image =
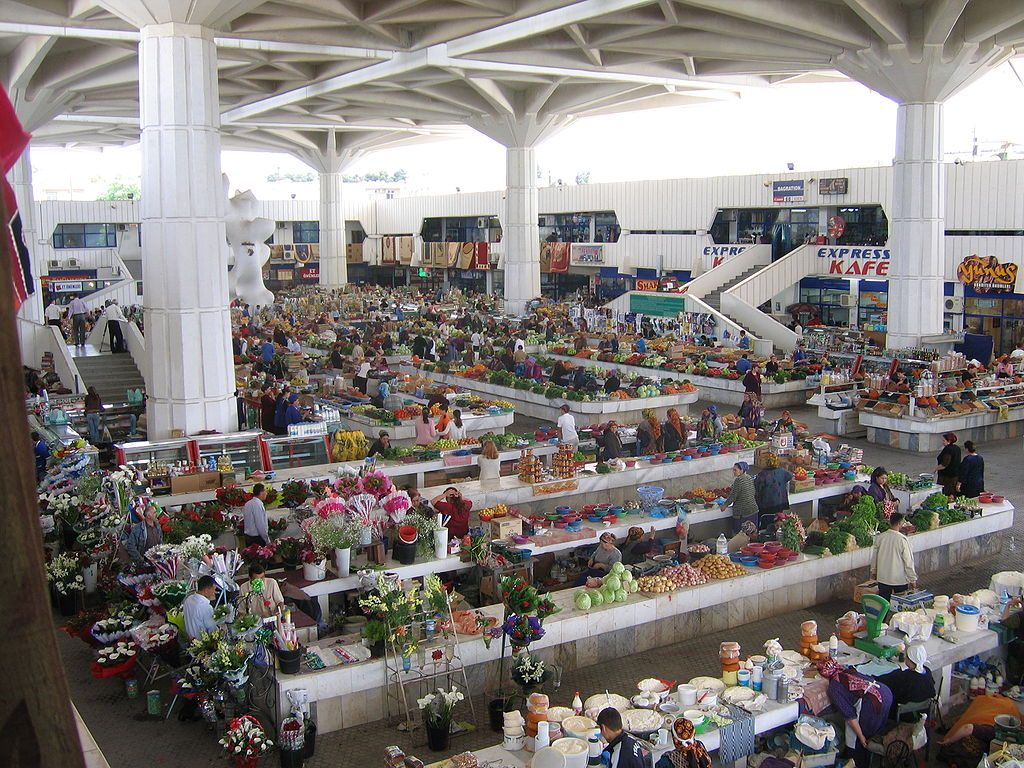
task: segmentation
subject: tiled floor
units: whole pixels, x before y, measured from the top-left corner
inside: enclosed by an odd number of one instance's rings
[[[145,691],[134,701],[127,700],[120,682],[94,681],[88,673],[89,650],[81,643],[58,633],[73,699],[112,768],[135,766],[224,766],[215,735],[200,723],[181,724],[176,720],[154,722],[145,718]],[[710,635],[633,655],[616,664],[605,664],[564,673],[560,688],[552,694],[552,704],[569,704],[576,689],[585,695],[606,690],[630,693],[640,679],[653,675],[667,679],[682,680],[712,672],[716,666],[718,644],[724,640],[737,640],[749,654],[768,638],[779,637],[787,647],[797,644],[799,621],[816,618],[821,626],[829,626],[838,616],[854,607],[851,601],[841,600],[739,627],[721,635]],[[382,749],[395,743],[428,761],[432,756],[414,743],[414,737],[400,733],[382,722],[318,737],[315,757],[306,764],[312,768],[380,764]],[[922,578],[922,584],[938,594],[977,589],[988,584],[991,573],[1002,570],[1024,570],[1024,538],[1017,544],[1017,533],[1024,533],[1022,518],[1018,512],[1001,555]],[[987,462],[987,488],[1004,493],[1019,511],[1024,505],[1024,482],[1021,471],[1021,442],[1007,441],[979,447]],[[867,462],[913,473],[934,470],[934,456],[911,454],[851,440],[865,449]],[[452,752],[492,745],[500,739],[487,728],[486,703],[488,696],[482,691],[475,699],[477,731],[452,740]],[[823,430],[826,426],[815,418],[813,409],[794,409],[796,419],[809,421],[812,430]],[[532,428],[536,422],[516,419],[516,432]],[[264,759],[267,766],[278,764],[276,755]]]

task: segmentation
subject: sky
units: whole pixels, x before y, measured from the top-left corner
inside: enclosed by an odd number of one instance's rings
[[[747,91],[740,98],[695,106],[643,111],[581,120],[541,144],[536,152],[541,184],[575,182],[576,174],[589,172],[591,183],[648,179],[783,172],[790,161],[800,170],[889,165],[894,153],[896,105],[857,83],[778,86]],[[409,177],[405,194],[449,193],[501,189],[504,185],[504,151],[497,143],[470,131],[465,138],[375,152],[359,160],[347,173],[405,169]],[[948,101],[944,113],[944,144],[948,159],[969,156],[975,135],[983,150],[1007,141],[1016,144],[1016,156],[1024,157],[1024,85],[1009,64],[1003,64]],[[36,199],[92,199],[115,179],[138,181],[141,157],[136,146],[101,150],[40,148],[31,150]],[[234,189],[251,189],[260,199],[318,198],[317,183],[266,182],[271,173],[308,173],[311,169],[285,153],[224,151],[221,164]],[[1016,68],[1024,77],[1024,65]]]

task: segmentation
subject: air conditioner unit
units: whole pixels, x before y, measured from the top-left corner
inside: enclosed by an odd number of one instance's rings
[[[481,229],[487,229],[490,225],[490,221],[489,217],[481,217],[476,219],[476,228]]]
[[[964,298],[956,296],[944,297],[944,313],[963,314],[964,310]]]
[[[276,229],[282,229],[286,228],[286,222],[278,221],[276,221],[275,224]]]
[[[67,262],[67,266],[70,267],[78,267],[79,265],[79,259],[75,258],[69,258]]]
[[[839,296],[839,307],[849,308],[855,306],[854,297],[849,294],[843,294]]]
[[[127,229],[127,225],[122,223],[117,225],[118,231],[126,231]]]

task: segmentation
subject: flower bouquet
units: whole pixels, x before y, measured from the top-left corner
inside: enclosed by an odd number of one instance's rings
[[[360,477],[356,474],[346,473],[338,477],[334,484],[335,490],[340,497],[348,499],[360,492]]]
[[[250,715],[246,715],[231,720],[225,737],[219,741],[229,758],[240,768],[253,768],[257,763],[260,757],[273,747],[273,741],[268,738],[262,726],[257,719]]]
[[[91,629],[96,622],[106,617],[105,611],[98,609],[86,609],[69,618],[66,623],[61,626],[61,629],[70,637],[82,640],[90,644],[96,644],[91,633]]]
[[[134,618],[123,616],[114,616],[96,622],[90,631],[93,638],[102,645],[107,645],[119,641],[128,636],[134,623]]]
[[[358,523],[363,530],[369,529],[371,538],[379,538],[383,531],[385,518],[377,506],[377,498],[370,494],[361,493],[349,498],[347,508],[348,514]]]
[[[247,642],[251,642],[255,633],[262,625],[262,621],[260,616],[255,614],[246,614],[237,618],[231,627],[233,632]]]
[[[217,500],[223,504],[230,507],[243,507],[253,496],[243,489],[236,486],[230,486],[225,488],[218,488],[215,494]]]
[[[207,666],[222,677],[227,684],[233,687],[239,687],[245,683],[248,678],[246,666],[250,655],[245,642],[237,642],[231,643],[222,639],[217,644],[216,648],[210,656]]]
[[[137,660],[138,652],[138,647],[135,642],[122,640],[113,645],[107,646],[99,650],[97,659],[90,663],[90,669],[94,678],[101,679],[120,676],[125,677],[131,674]]]
[[[69,596],[84,589],[84,580],[81,565],[78,557],[69,553],[62,553],[53,558],[46,566],[47,580],[58,595],[63,596]]]
[[[158,626],[150,624],[139,626],[132,632],[132,636],[141,649],[152,655],[160,657],[173,666],[178,666],[180,659],[180,648],[178,642],[178,629],[174,624],[164,623]]]
[[[308,499],[311,494],[310,486],[304,481],[296,480],[292,480],[284,483],[281,490],[282,505],[289,508],[293,508],[302,504]]]
[[[181,604],[187,595],[188,591],[188,581],[169,580],[154,584],[151,588],[152,593],[159,601],[161,605],[166,611],[175,608]]]
[[[201,636],[192,640],[188,647],[188,653],[200,665],[213,671],[210,667],[210,661],[214,652],[216,651],[220,643],[224,641],[225,633],[223,629],[220,629],[216,632],[203,632]]]
[[[387,513],[388,517],[392,524],[397,525],[403,521],[408,511],[411,507],[411,501],[406,491],[392,491],[380,499],[380,506]]]
[[[523,688],[524,694],[541,687],[553,677],[554,671],[547,666],[543,660],[528,653],[523,653],[513,660],[510,672],[511,679]]]
[[[268,545],[258,544],[253,544],[241,550],[240,555],[244,564],[249,565],[257,564],[266,565],[274,556],[276,552],[276,547],[273,543]]]
[[[333,494],[316,502],[313,507],[315,516],[321,519],[327,519],[345,514],[347,506],[346,500],[340,496]]]
[[[375,499],[380,500],[389,494],[394,490],[394,486],[389,476],[380,470],[372,470],[364,474],[358,481],[358,488],[360,492],[372,495]]]
[[[455,706],[465,698],[461,691],[454,687],[448,691],[438,687],[437,691],[417,700],[419,708],[423,714],[424,724],[427,732],[429,748],[433,751],[442,751],[447,749]]]
[[[145,557],[154,568],[159,576],[165,579],[174,579],[181,561],[179,555],[179,546],[171,544],[159,544],[146,551]]]
[[[542,638],[545,633],[541,619],[536,616],[530,616],[512,613],[504,622],[503,629],[512,647],[513,656],[517,654],[534,642]]]
[[[187,537],[179,546],[179,556],[190,568],[197,569],[196,563],[203,561],[213,551],[212,538],[209,534],[202,534]]]

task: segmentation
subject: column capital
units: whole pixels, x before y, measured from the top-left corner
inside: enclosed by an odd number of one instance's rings
[[[111,13],[119,17],[140,30],[153,26],[160,26],[168,24],[178,24],[215,29],[225,28],[233,21],[246,13],[259,3],[256,0],[98,0],[98,4]]]
[[[176,22],[167,22],[163,23],[149,24],[140,28],[141,39],[165,37],[196,38],[214,41],[214,30],[200,25]]]

